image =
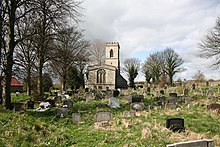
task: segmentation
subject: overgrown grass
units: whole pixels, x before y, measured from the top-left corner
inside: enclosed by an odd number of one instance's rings
[[[206,103],[209,99],[196,95],[198,96],[194,96],[194,107],[189,110],[185,104],[181,104],[181,110],[166,110],[158,108],[136,112],[137,118],[124,118],[122,114],[125,110],[130,110],[130,105],[121,96],[120,100],[122,108],[114,109],[107,107],[101,107],[109,102],[106,100],[97,100],[89,102],[83,101],[76,101],[74,104],[70,114],[65,118],[60,118],[56,116],[56,108],[53,108],[46,112],[35,112],[29,110],[25,112],[16,112],[4,110],[4,108],[0,105],[0,146],[80,146],[153,146],[165,146],[168,144],[183,141],[202,139],[214,139],[216,147],[220,145],[220,138],[219,134],[220,130],[220,117],[218,113],[214,113],[206,109]],[[179,117],[184,118],[185,122],[186,132],[174,133],[166,128],[166,119],[172,117]],[[99,111],[111,111],[114,117],[109,126],[105,127],[97,126],[94,122],[94,114]],[[71,114],[76,112],[81,113],[83,123],[75,125],[72,122]],[[151,97],[147,97],[144,102],[146,106],[154,103],[154,101]],[[24,97],[19,100],[27,99]]]

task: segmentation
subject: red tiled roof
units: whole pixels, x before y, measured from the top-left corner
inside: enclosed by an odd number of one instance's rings
[[[22,86],[24,85],[15,78],[17,77],[12,77],[11,80],[11,86]],[[6,82],[2,81],[2,85],[6,84],[4,83]],[[4,77],[0,77],[0,80],[4,79],[2,78]]]
[[[14,77],[12,77],[11,80],[11,86],[23,86],[21,82],[20,82]]]

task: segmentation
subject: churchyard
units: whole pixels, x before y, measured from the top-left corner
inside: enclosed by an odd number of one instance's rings
[[[21,94],[13,96],[13,100],[15,107],[14,111],[9,111],[0,106],[0,145],[7,146],[122,146],[126,147],[133,146],[171,146],[175,143],[192,141],[191,144],[197,145],[206,144],[206,146],[220,146],[220,104],[218,86],[211,88],[207,87],[199,88],[194,88],[190,87],[186,88],[181,87],[163,88],[152,88],[143,87],[135,90],[131,89],[116,91],[107,91],[95,90],[91,91],[85,90],[80,90],[74,93],[70,93],[65,95],[58,94],[54,95],[48,95],[41,101],[31,97],[25,96]]]

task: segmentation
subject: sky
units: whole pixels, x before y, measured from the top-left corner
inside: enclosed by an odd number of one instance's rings
[[[84,34],[87,39],[92,41],[98,39],[104,42],[119,42],[120,46],[120,58],[121,66],[123,66],[123,61],[127,58],[137,58],[144,62],[149,55],[158,51],[162,51],[168,47],[174,49],[184,61],[183,67],[186,69],[184,72],[176,74],[175,79],[180,78],[190,80],[199,69],[205,75],[206,79],[213,79],[217,80],[220,79],[219,70],[214,70],[210,68],[212,61],[210,60],[203,59],[199,57],[200,49],[198,45],[207,33],[208,30],[214,27],[217,17],[220,17],[220,0],[85,0],[82,5],[83,9],[80,27],[85,30]],[[140,71],[136,81],[144,81],[144,75]]]

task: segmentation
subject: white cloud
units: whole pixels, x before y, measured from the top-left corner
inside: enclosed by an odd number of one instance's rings
[[[218,71],[212,71],[206,66],[210,65],[210,61],[206,61],[198,57],[199,51],[198,44],[203,37],[207,32],[207,30],[215,25],[216,18],[220,15],[220,0],[143,0],[136,1],[132,0],[125,0],[121,1],[117,0],[86,0],[82,6],[86,9],[82,12],[84,13],[83,22],[81,27],[85,29],[85,35],[89,40],[100,39],[104,41],[119,41],[121,48],[121,58],[122,60],[129,57],[135,57],[141,59],[143,62],[150,53],[170,47],[176,50],[183,59],[185,61],[186,71],[175,76],[183,78],[191,79],[193,74],[198,70],[203,71],[207,78],[218,79]],[[143,80],[145,78],[140,74],[138,78],[139,80]]]

